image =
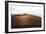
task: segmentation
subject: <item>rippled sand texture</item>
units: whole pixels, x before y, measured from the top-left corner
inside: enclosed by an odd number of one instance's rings
[[[21,15],[11,15],[11,27],[14,28],[26,28],[37,27],[41,27],[41,17],[34,16],[34,15],[23,14]]]

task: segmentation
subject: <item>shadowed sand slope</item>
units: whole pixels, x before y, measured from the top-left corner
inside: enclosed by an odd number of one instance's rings
[[[27,14],[23,14],[19,15],[11,15],[11,27],[14,28],[26,28],[37,27],[41,27],[41,17],[39,17]]]

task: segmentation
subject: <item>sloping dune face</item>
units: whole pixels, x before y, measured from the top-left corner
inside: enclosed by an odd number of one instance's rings
[[[11,15],[11,22],[12,28],[20,28],[23,27],[21,28],[30,27],[40,27],[41,25],[41,17],[39,17],[31,15],[25,14],[21,14],[23,15]]]

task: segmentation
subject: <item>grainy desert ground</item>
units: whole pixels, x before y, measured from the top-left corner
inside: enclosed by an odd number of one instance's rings
[[[20,14],[22,15],[19,14],[17,15],[11,15],[11,28],[28,28],[37,27],[41,27],[41,17],[36,16],[27,14]]]

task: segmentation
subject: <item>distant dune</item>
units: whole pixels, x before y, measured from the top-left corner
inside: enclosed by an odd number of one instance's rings
[[[14,28],[26,28],[37,27],[41,27],[41,17],[36,16],[28,14],[19,14],[15,15],[11,15],[11,27]]]

